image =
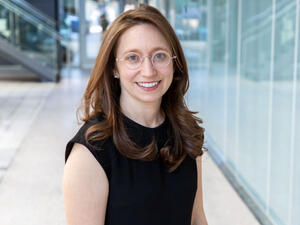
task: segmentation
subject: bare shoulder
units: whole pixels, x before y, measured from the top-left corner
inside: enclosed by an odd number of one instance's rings
[[[94,225],[100,225],[104,224],[109,185],[108,180],[104,170],[87,148],[80,144],[75,143],[66,163],[64,170],[63,183],[63,189],[67,223],[69,225],[85,224]]]

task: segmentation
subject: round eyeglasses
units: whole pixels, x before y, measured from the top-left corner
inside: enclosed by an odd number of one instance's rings
[[[158,68],[162,68],[168,66],[170,63],[172,58],[173,59],[177,57],[175,56],[171,56],[168,52],[164,51],[158,51],[156,52],[150,56],[142,56],[139,54],[134,52],[130,52],[125,55],[124,57],[120,58],[116,58],[116,61],[120,62],[124,62],[128,69],[138,69],[141,65],[145,58],[149,58],[151,61],[153,67]]]

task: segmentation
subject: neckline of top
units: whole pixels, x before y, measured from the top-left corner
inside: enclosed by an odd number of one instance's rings
[[[165,127],[165,126],[167,122],[167,116],[165,116],[165,117],[162,123],[161,122],[158,126],[151,128],[153,127],[147,127],[131,119],[124,114],[122,112],[123,119],[124,117],[124,121],[128,126],[132,126],[134,127],[143,129],[148,130],[152,130],[152,131],[156,130],[160,130],[161,128]]]

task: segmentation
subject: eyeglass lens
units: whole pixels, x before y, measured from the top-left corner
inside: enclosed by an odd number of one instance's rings
[[[142,56],[136,53],[128,53],[124,58],[122,61],[124,61],[129,68],[138,68],[142,63],[145,58],[149,58],[151,59],[151,62],[153,66],[158,67],[162,67],[166,66],[170,63],[171,59],[171,57],[167,52],[163,52],[157,52],[152,55],[151,58],[149,57],[151,56]]]

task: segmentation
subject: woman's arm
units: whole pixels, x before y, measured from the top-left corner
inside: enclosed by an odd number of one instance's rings
[[[85,146],[75,143],[75,144],[64,168],[63,185],[64,199],[67,225],[103,225],[105,221],[105,215],[109,188],[109,184],[104,170]]]
[[[192,220],[191,225],[208,225],[204,211],[203,205],[202,188],[202,158],[203,157],[199,156],[196,158],[197,166],[198,182],[197,186],[198,186],[195,198],[194,203],[192,214]]]

